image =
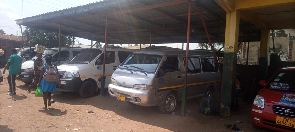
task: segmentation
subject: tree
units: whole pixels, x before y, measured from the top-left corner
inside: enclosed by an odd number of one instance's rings
[[[0,29],[0,34],[4,35],[7,34],[3,31],[5,30]]]
[[[44,30],[34,29],[30,28],[26,28],[24,32],[25,43],[29,44],[29,41],[31,37],[31,41],[30,46],[34,46],[37,44],[39,44],[45,46],[46,48],[50,48],[57,47],[59,46],[59,42],[58,33],[56,32],[51,32]],[[72,36],[65,35],[61,34],[61,47],[69,47],[74,43],[72,40]],[[30,34],[31,31],[31,36]]]

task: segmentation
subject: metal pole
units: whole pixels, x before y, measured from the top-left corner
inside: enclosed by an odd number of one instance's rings
[[[272,37],[273,47],[273,51],[275,54],[275,50],[274,37],[275,37],[274,34],[274,30],[270,30],[272,31]]]
[[[202,11],[201,13],[199,6],[198,9],[198,11],[203,25],[206,35],[206,36],[211,47],[211,51],[212,50],[215,62],[215,64],[218,64],[218,61],[216,53],[213,45],[210,38],[208,31],[206,27],[206,23],[205,23],[202,15]],[[222,71],[221,67],[218,65],[219,71]]]
[[[104,96],[105,94],[105,78],[106,80],[105,73],[105,67],[106,53],[107,41],[107,37],[108,23],[108,17],[106,14],[105,29],[105,38],[104,53],[103,68],[103,74],[101,78],[102,78],[101,81],[101,90],[100,88],[101,92],[101,95]]]
[[[57,64],[60,64],[60,60],[61,46],[61,23],[59,20],[59,31],[58,35],[59,41],[59,49],[58,62]]]
[[[29,53],[29,57],[31,57],[31,53],[32,55],[31,50],[31,38],[32,32],[32,28],[30,28],[29,37],[29,49],[30,49]]]
[[[141,44],[139,45],[140,47],[141,50]]]
[[[150,28],[150,48],[151,46],[152,36],[152,32]]]
[[[91,50],[93,46],[93,40],[91,40]]]
[[[186,113],[187,105],[187,72],[188,64],[189,48],[190,34],[190,30],[191,14],[191,1],[189,1],[188,14],[188,19],[187,34],[187,39],[186,52],[185,67],[185,82],[184,87],[182,91],[182,101],[181,116],[184,117]]]
[[[182,51],[184,48],[184,43],[182,43]]]
[[[22,43],[21,47],[22,45],[22,50],[24,47],[23,34],[21,25],[19,25],[21,30],[21,35]]]

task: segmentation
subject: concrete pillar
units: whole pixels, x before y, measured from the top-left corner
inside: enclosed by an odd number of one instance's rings
[[[260,75],[259,79],[262,80],[266,79],[267,70],[268,66],[268,41],[270,34],[270,30],[268,29],[262,29],[261,32],[260,50],[259,65],[259,70],[260,74],[258,75]]]
[[[238,40],[239,32],[239,19],[240,21],[239,11],[234,10],[236,11],[227,12],[226,15],[226,21],[225,40],[224,56],[223,65],[222,82],[221,99],[221,103],[226,106],[230,108],[232,107],[233,103],[232,104],[233,94],[233,90],[232,90],[235,86],[236,69],[237,59]]]

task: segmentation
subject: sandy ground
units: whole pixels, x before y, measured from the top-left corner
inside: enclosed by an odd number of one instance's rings
[[[185,117],[180,117],[180,107],[172,114],[161,114],[157,107],[142,107],[129,105],[128,103],[118,101],[117,99],[109,96],[102,96],[100,95],[85,99],[80,98],[78,94],[70,93],[65,94],[57,93],[53,94],[53,99],[55,102],[47,111],[43,110],[42,97],[35,97],[33,90],[31,94],[26,92],[27,87],[24,83],[17,81],[17,86],[16,95],[12,96],[6,95],[8,88],[7,80],[5,75],[4,82],[0,83],[0,132],[37,132],[41,131],[60,132],[70,131],[91,132],[171,132],[197,132],[214,131],[231,132],[232,130],[225,127],[224,124],[237,124],[241,131],[250,132],[260,132],[266,130],[257,129],[253,128],[250,122],[250,103],[245,103],[240,106],[240,110],[236,111],[232,111],[231,117],[223,117],[219,115],[208,116],[197,111],[198,109],[200,99],[196,99],[188,101],[188,111]]]

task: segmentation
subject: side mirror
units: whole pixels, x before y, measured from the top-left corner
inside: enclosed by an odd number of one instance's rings
[[[262,87],[266,86],[266,81],[264,80],[260,80],[259,83],[259,85],[264,86]]]
[[[95,65],[102,65],[102,63],[101,59],[97,59],[99,60],[96,60]]]

